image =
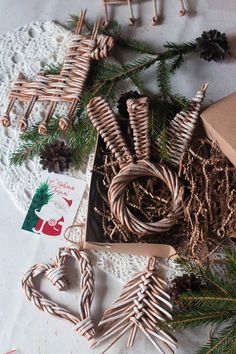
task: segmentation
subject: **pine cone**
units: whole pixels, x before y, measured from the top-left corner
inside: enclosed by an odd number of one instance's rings
[[[69,148],[64,142],[65,141],[56,140],[51,144],[46,144],[42,150],[41,150],[39,155],[40,157],[40,164],[42,164],[44,170],[48,169],[49,172],[53,172],[57,173],[62,172],[69,169],[70,165],[72,162],[72,154]]]
[[[170,289],[170,295],[174,304],[180,304],[181,302],[179,299],[180,295],[184,293],[189,291],[192,292],[196,292],[202,289],[204,286],[203,282],[201,278],[197,277],[192,273],[190,274],[184,274],[181,276],[176,277],[172,282],[173,286]]]
[[[117,103],[118,103],[117,106],[119,113],[122,117],[124,117],[128,119],[129,117],[127,109],[127,105],[126,103],[128,99],[132,98],[136,98],[145,97],[136,91],[130,91],[121,95]]]
[[[227,38],[225,34],[220,32],[216,30],[211,30],[207,32],[205,31],[204,31],[201,36],[196,39],[197,44],[200,52],[200,58],[202,58],[207,61],[220,61],[224,60],[225,56],[229,51],[229,47]]]

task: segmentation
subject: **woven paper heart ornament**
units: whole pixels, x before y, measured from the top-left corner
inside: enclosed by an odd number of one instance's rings
[[[54,316],[67,320],[73,324],[73,329],[80,334],[88,339],[88,340],[94,337],[95,333],[94,327],[91,316],[91,306],[94,294],[94,271],[87,253],[83,250],[79,250],[73,247],[67,247],[65,248],[60,248],[58,253],[54,261],[54,264],[39,264],[32,266],[22,279],[22,286],[28,299],[38,308]],[[64,291],[68,289],[69,285],[66,275],[66,260],[71,257],[73,258],[79,263],[80,277],[80,288],[81,292],[79,306],[79,312],[77,316],[55,302],[44,296],[36,287],[34,281],[36,277],[41,276],[45,277],[55,286],[61,291]]]
[[[147,268],[143,271],[135,274],[124,287],[119,298],[104,314],[98,328],[98,335],[91,346],[94,347],[111,338],[111,343],[101,354],[105,353],[118,339],[129,332],[127,347],[133,346],[136,334],[139,329],[151,342],[157,350],[158,353],[165,354],[173,353],[177,345],[176,339],[172,335],[157,327],[157,321],[164,321],[171,318],[172,306],[169,295],[166,290],[166,282],[158,276],[155,264],[155,257],[149,259]]]

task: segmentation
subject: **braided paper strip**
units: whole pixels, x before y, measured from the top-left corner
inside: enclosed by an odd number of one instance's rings
[[[120,337],[129,332],[127,347],[133,346],[137,331],[140,330],[149,339],[156,349],[158,353],[166,354],[173,353],[177,346],[177,341],[172,335],[157,327],[157,321],[164,321],[171,318],[172,306],[169,295],[166,290],[167,284],[159,277],[155,268],[155,258],[150,258],[147,268],[142,272],[136,273],[125,285],[118,300],[105,312],[98,328],[100,334],[94,341],[92,346],[93,348],[109,338],[112,338],[111,344],[100,354],[104,354]]]
[[[47,312],[52,315],[62,318],[70,322],[74,325],[74,330],[83,336],[85,336],[88,340],[94,337],[95,332],[91,317],[91,306],[94,294],[94,271],[87,253],[72,247],[65,248],[60,248],[53,265],[51,264],[40,264],[32,266],[22,279],[22,286],[28,299],[36,306],[40,309]],[[61,291],[67,290],[69,286],[68,281],[66,278],[66,266],[65,264],[68,257],[74,258],[79,264],[79,269],[81,274],[80,285],[81,291],[79,309],[79,314],[75,315],[51,300],[43,296],[36,288],[33,279],[40,275],[44,276]]]
[[[153,164],[149,161],[145,160],[141,160],[136,163],[132,163],[124,166],[116,176],[112,180],[108,193],[108,197],[112,213],[115,217],[123,225],[131,232],[140,237],[170,230],[172,226],[176,225],[176,220],[182,216],[183,211],[182,194],[182,190],[179,185],[179,181],[177,175],[165,166],[157,164]],[[172,206],[168,215],[164,218],[155,222],[144,222],[140,220],[134,215],[132,213],[126,203],[126,192],[128,185],[138,178],[143,176],[148,177],[153,177],[161,179],[166,184],[172,195]]]
[[[131,99],[127,100],[127,108],[129,115],[130,122],[133,133],[135,153],[138,160],[144,159],[149,161],[150,155],[150,147],[149,130],[148,119],[149,121],[148,108],[148,97],[142,97],[137,99]]]
[[[123,137],[119,124],[115,115],[110,106],[106,100],[99,97],[95,97],[91,99],[87,106],[87,111],[93,125],[97,130],[100,134],[110,150],[115,156],[121,166],[127,163],[127,161],[133,161],[132,155]]]

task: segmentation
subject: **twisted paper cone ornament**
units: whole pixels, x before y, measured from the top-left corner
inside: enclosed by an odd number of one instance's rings
[[[176,116],[170,123],[170,125],[167,130],[167,153],[170,161],[169,162],[176,166],[178,166],[184,154],[189,146],[198,120],[205,94],[208,84],[204,84],[201,90],[197,91],[196,96],[192,100],[188,111],[182,111],[176,115]]]
[[[172,335],[157,327],[157,321],[163,321],[171,319],[172,306],[169,295],[166,290],[166,283],[159,277],[155,268],[155,258],[150,258],[147,267],[144,271],[137,273],[132,277],[124,287],[118,300],[105,312],[101,321],[98,327],[99,334],[93,343],[92,347],[96,346],[102,342],[108,339],[112,340],[108,347],[101,354],[105,353],[120,337],[129,332],[127,347],[133,346],[137,331],[140,330],[151,342],[157,350],[158,353],[166,354],[171,353],[173,354],[176,347],[176,340]]]
[[[94,326],[91,317],[91,306],[94,294],[94,274],[92,266],[88,256],[86,252],[72,247],[65,248],[60,248],[53,265],[51,264],[39,264],[32,267],[30,269],[25,275],[22,280],[22,286],[28,299],[36,306],[40,309],[47,312],[52,315],[66,320],[72,323],[75,331],[89,339],[93,338],[95,334]],[[78,262],[81,276],[80,281],[80,287],[81,291],[79,307],[79,314],[75,315],[66,309],[58,305],[58,304],[47,298],[36,289],[33,279],[40,275],[44,276],[61,291],[67,290],[69,286],[66,276],[66,260],[69,256],[73,258]]]
[[[67,129],[71,123],[76,107],[81,97],[88,74],[91,66],[92,60],[99,60],[106,57],[114,45],[114,41],[111,37],[100,34],[98,36],[98,31],[101,24],[101,20],[95,23],[94,27],[91,34],[81,34],[83,24],[85,19],[86,11],[82,11],[77,24],[76,30],[72,37],[69,47],[65,54],[65,59],[60,74],[56,75],[38,74],[34,81],[29,81],[20,74],[18,80],[16,80],[9,94],[9,101],[8,106],[2,119],[3,126],[7,127],[11,124],[10,119],[10,113],[16,100],[28,102],[28,105],[24,114],[20,119],[19,124],[21,130],[26,130],[28,123],[28,119],[36,102],[48,101],[49,103],[44,119],[40,123],[38,128],[39,134],[46,134],[48,123],[56,108],[58,102],[64,102],[69,104],[67,115],[59,119],[59,126],[61,130]]]
[[[150,152],[150,144],[148,130],[148,103],[147,98],[143,97],[136,99],[129,99],[127,103],[131,127],[133,132],[135,156],[133,158],[120,129],[119,124],[115,115],[106,101],[100,97],[96,97],[91,100],[87,106],[88,114],[94,126],[103,138],[108,147],[115,156],[121,168],[119,172],[113,179],[108,191],[108,198],[110,203],[111,211],[115,218],[131,232],[140,237],[166,231],[170,229],[182,215],[183,210],[182,201],[182,190],[180,187],[177,175],[165,166],[157,165],[152,164],[149,160]],[[161,179],[166,185],[171,192],[172,200],[172,206],[168,215],[161,220],[154,222],[145,222],[136,217],[131,211],[126,202],[126,191],[129,184],[139,177],[155,177]]]

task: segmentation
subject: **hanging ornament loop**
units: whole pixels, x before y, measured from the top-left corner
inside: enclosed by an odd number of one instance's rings
[[[66,240],[67,241],[77,247],[78,250],[82,250],[84,249],[84,245],[85,229],[85,224],[82,222],[68,226],[64,232],[64,237]],[[71,238],[70,237],[70,233],[68,236],[68,232],[72,230],[72,229],[76,229],[77,227],[80,231],[79,232],[79,237],[78,235],[79,240],[76,240],[76,241]]]
[[[64,248],[60,248],[56,256],[53,264],[39,264],[32,266],[22,279],[22,286],[28,299],[37,307],[42,310],[47,312],[52,315],[66,320],[72,323],[75,331],[89,339],[93,338],[95,334],[95,331],[91,316],[91,306],[94,295],[94,271],[87,253],[74,247],[66,247]],[[75,259],[78,263],[81,276],[80,281],[80,287],[81,293],[79,307],[79,314],[77,315],[72,314],[69,310],[60,306],[55,302],[45,297],[41,292],[37,290],[33,280],[40,275],[46,278],[61,291],[65,291],[69,288],[69,284],[66,273],[66,260],[71,257]]]

